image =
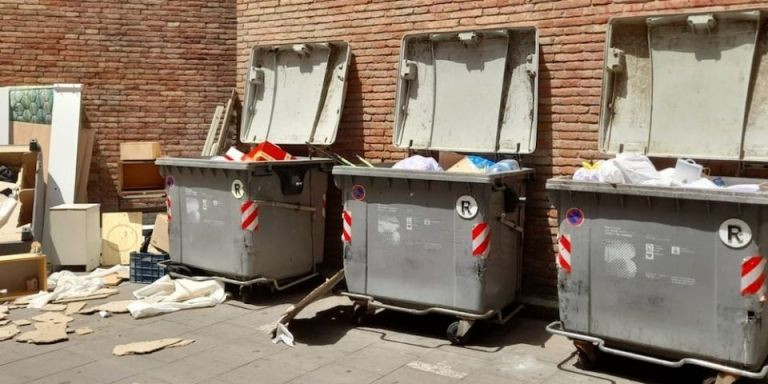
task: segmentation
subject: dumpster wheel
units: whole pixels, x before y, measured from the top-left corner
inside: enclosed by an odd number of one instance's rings
[[[352,321],[355,326],[359,326],[363,325],[364,321],[370,310],[368,304],[359,302],[354,302],[352,310]]]
[[[580,368],[587,370],[591,370],[595,368],[599,363],[600,357],[600,353],[599,348],[595,345],[589,342],[578,340],[573,340],[573,343],[576,349],[577,353],[577,363]]]
[[[469,341],[470,337],[470,331],[475,321],[463,320],[458,320],[448,325],[446,332],[447,337],[451,343],[457,345],[461,345],[465,344]]]

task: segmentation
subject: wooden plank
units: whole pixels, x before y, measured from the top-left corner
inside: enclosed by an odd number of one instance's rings
[[[27,146],[32,139],[36,139],[41,148],[43,175],[43,179],[46,183],[48,179],[48,166],[50,149],[51,125],[20,122],[11,122],[11,144],[22,145]]]
[[[78,161],[78,170],[76,182],[76,202],[80,203],[84,203],[88,202],[88,192],[87,190],[90,173],[93,149],[95,138],[95,130],[91,129],[85,129],[81,134],[82,139],[81,141],[82,147],[79,151],[81,156]]]
[[[230,119],[231,121],[233,107],[236,100],[237,95],[235,89],[233,89],[230,99],[228,100],[224,115],[215,145],[213,147],[213,152],[210,154],[213,156],[218,155],[222,153],[224,144],[227,142],[227,138],[229,135]]]
[[[139,250],[143,240],[142,231],[142,212],[118,212],[116,213],[106,213],[102,214],[102,265],[130,264],[130,252]]]
[[[201,155],[204,156],[211,156],[210,154],[216,133],[220,126],[221,117],[224,107],[221,105],[217,105],[215,109],[213,117],[204,145]]]

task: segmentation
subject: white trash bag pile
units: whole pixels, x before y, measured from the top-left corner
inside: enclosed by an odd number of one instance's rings
[[[594,163],[584,162],[573,176],[572,180],[616,184],[625,184],[670,187],[676,187],[710,189],[722,189],[740,192],[768,192],[768,183],[736,184],[729,185],[721,178],[711,178],[705,175],[703,166],[690,159],[678,159],[676,166],[672,168],[668,168],[658,171],[647,156],[636,154],[619,154],[613,159],[599,161]]]

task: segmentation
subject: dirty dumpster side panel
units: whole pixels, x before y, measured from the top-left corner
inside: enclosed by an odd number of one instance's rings
[[[319,165],[279,167],[269,171],[264,164],[242,169],[224,169],[184,166],[168,167],[166,173],[174,182],[168,189],[168,196],[171,203],[171,260],[210,272],[240,279],[260,277],[283,279],[298,276],[312,272],[316,263],[322,260],[324,221],[322,217],[322,192],[327,186],[328,174]],[[258,205],[257,226],[251,229],[243,228],[244,217],[241,208],[250,201]],[[302,178],[300,190],[292,191],[286,188],[286,175]],[[242,193],[236,193],[233,186],[239,182],[242,186]],[[292,206],[312,207],[314,211],[296,209]],[[287,238],[291,241],[273,241],[278,238]],[[275,203],[291,206],[276,206]]]
[[[651,350],[662,356],[696,356],[751,367],[761,364],[766,354],[766,337],[761,332],[765,305],[759,302],[759,296],[741,296],[742,262],[758,254],[764,239],[761,235],[765,230],[760,220],[767,211],[762,206],[725,203],[643,196],[564,191],[551,191],[561,218],[561,240],[564,236],[570,245],[571,273],[560,265],[558,274],[561,318],[566,329],[600,337],[630,349]],[[735,249],[725,245],[719,235],[720,225],[731,218],[738,218],[748,224],[755,236],[753,242],[743,248]],[[583,211],[584,223],[578,224],[573,209]]]
[[[500,215],[505,209],[505,194],[503,190],[494,191],[489,183],[463,183],[361,176],[339,178],[345,200],[345,210],[351,218],[350,243],[345,246],[345,268],[350,292],[370,295],[381,299],[426,306],[449,308],[478,313],[501,308],[513,301],[519,287],[518,278],[521,235],[500,222]],[[476,201],[477,215],[465,218],[457,213],[457,201],[469,195]],[[483,252],[472,239],[476,232],[480,241],[490,233],[490,248]],[[475,231],[477,225],[488,225],[488,231]],[[517,210],[517,199],[509,211]],[[521,188],[514,195],[525,194]]]

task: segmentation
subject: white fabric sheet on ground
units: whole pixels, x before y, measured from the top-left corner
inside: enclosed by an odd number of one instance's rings
[[[188,279],[172,279],[166,275],[149,285],[133,292],[133,296],[140,300],[128,305],[128,310],[134,318],[142,318],[187,309],[207,307],[212,307],[225,301],[226,295],[223,283],[214,280],[196,281]]]
[[[65,270],[51,274],[48,278],[48,285],[49,289],[54,289],[50,292],[42,291],[37,294],[22,298],[23,302],[28,302],[28,308],[35,308],[40,309],[50,302],[58,300],[75,298],[87,296],[104,287],[101,277],[115,273],[119,274],[130,267],[127,266],[117,265],[107,269],[98,268],[87,275],[83,275],[79,276],[69,271]]]

